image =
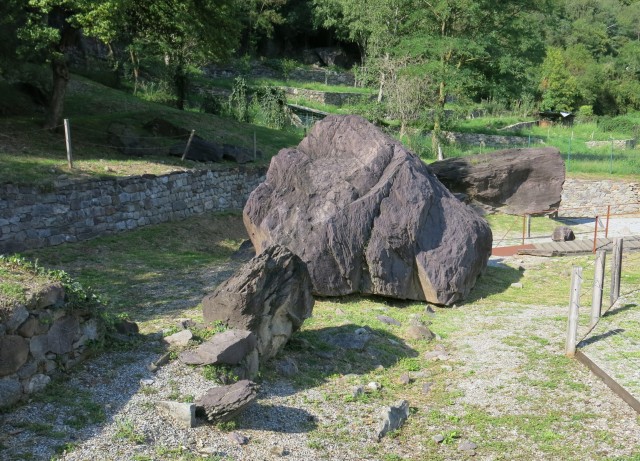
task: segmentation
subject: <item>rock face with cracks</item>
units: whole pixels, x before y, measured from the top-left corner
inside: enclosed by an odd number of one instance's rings
[[[266,249],[241,267],[233,276],[202,300],[204,320],[208,322],[220,321],[232,328],[253,332],[257,341],[257,348],[260,360],[264,361],[274,357],[284,346],[292,334],[302,326],[303,321],[311,316],[314,301],[311,292],[311,283],[307,269],[302,261],[288,249],[277,244]]]
[[[491,251],[492,236],[488,224],[470,208],[455,198],[437,179],[420,159],[359,116],[330,116],[317,123],[296,149],[283,149],[272,161],[265,181],[251,194],[243,214],[244,223],[257,252],[275,243],[286,246],[306,263],[316,295],[339,296],[353,293],[376,294],[402,299],[424,300],[439,304],[450,304],[466,296],[485,267]]]
[[[539,213],[556,207],[560,204],[565,175],[565,165],[558,149],[553,147],[546,148],[527,148],[502,150],[480,155],[447,159],[430,164],[429,166],[439,179],[453,192],[464,193],[472,200],[484,208],[515,214]]]

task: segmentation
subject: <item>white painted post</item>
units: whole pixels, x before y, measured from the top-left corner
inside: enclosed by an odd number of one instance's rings
[[[187,155],[193,138],[195,134],[195,129],[193,129],[190,135],[181,159],[183,161],[185,160]]]
[[[527,214],[526,217],[527,236],[527,238],[531,238],[531,215]]]
[[[571,289],[570,302],[568,316],[567,340],[566,345],[566,355],[572,357],[575,355],[577,339],[580,291],[582,280],[582,267],[574,266],[572,272]]]
[[[65,140],[68,164],[69,169],[73,169],[73,165],[72,146],[70,128],[69,119],[64,119]]]
[[[614,242],[611,281],[610,306],[612,306],[616,302],[619,297],[620,291],[621,267],[622,260],[623,244],[623,238],[616,238]]]
[[[596,255],[595,268],[592,299],[590,328],[593,328],[598,322],[601,315],[602,305],[602,300],[605,268],[606,254],[606,250],[599,250]]]

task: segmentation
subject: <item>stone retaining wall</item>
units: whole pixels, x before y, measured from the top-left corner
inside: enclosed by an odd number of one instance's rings
[[[367,97],[367,95],[356,93],[345,93],[329,92],[289,87],[284,87],[283,89],[287,97],[294,97],[298,96],[308,100],[324,104],[329,104],[337,106],[341,106],[350,101],[357,101],[363,97]]]
[[[612,205],[611,214],[640,213],[640,183],[629,182],[618,180],[592,180],[566,179],[563,190],[559,215],[567,217],[590,217],[607,215],[607,205]]]
[[[625,139],[623,140],[599,141],[589,141],[585,142],[586,148],[593,148],[610,147],[612,144],[614,149],[634,149],[636,144],[635,139]]]
[[[67,180],[57,181],[51,191],[43,192],[34,187],[25,187],[8,184],[0,186],[0,252],[7,253],[88,239],[97,236],[173,220],[178,220],[201,213],[242,209],[250,193],[264,178],[266,168],[253,168],[239,167],[226,170],[197,170],[173,173],[160,176],[146,175],[127,178],[80,182]]]
[[[87,348],[91,341],[99,340],[104,334],[101,324],[90,312],[68,309],[64,303],[65,293],[61,284],[52,284],[35,295],[24,305],[17,305],[0,316],[0,408],[12,405],[30,394],[40,391],[51,381],[50,376],[59,371],[65,371],[86,358]]]

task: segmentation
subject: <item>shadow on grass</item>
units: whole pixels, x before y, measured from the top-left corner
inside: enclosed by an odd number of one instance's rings
[[[300,371],[290,379],[296,387],[284,388],[284,393],[295,393],[301,388],[313,388],[326,382],[336,375],[363,375],[375,370],[390,368],[402,360],[418,357],[418,352],[407,345],[404,340],[385,330],[357,324],[351,323],[343,325],[297,332],[285,346],[284,355],[295,360]]]
[[[475,285],[465,299],[456,303],[458,305],[471,304],[483,298],[502,293],[511,287],[513,283],[518,283],[521,279],[523,275],[521,271],[505,265],[487,266],[486,272],[476,279]]]
[[[612,336],[618,335],[624,333],[625,331],[624,329],[616,328],[605,333],[593,336],[589,338],[585,339],[578,344],[577,347],[585,347],[589,345],[608,338]]]
[[[608,317],[616,315],[631,309],[637,307],[637,304],[625,304],[625,305],[617,307],[606,312],[603,316],[604,317]]]

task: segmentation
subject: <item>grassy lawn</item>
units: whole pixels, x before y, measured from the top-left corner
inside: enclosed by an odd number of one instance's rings
[[[118,177],[139,174],[161,174],[183,168],[228,168],[236,165],[229,162],[216,164],[188,161],[182,162],[179,157],[155,154],[136,157],[122,155],[109,144],[107,137],[107,128],[112,123],[123,123],[142,136],[151,136],[141,127],[155,118],[162,118],[188,131],[195,130],[197,135],[214,142],[231,144],[252,149],[255,132],[257,148],[265,154],[258,163],[265,165],[281,148],[296,145],[302,137],[302,132],[291,130],[280,131],[243,123],[209,114],[191,111],[180,111],[165,105],[146,101],[127,93],[104,86],[74,74],[69,85],[67,98],[65,102],[65,115],[70,119],[73,147],[74,169],[70,170],[67,166],[64,134],[61,130],[51,133],[41,128],[42,116],[0,117],[0,183],[39,184],[46,187],[62,174],[72,177]],[[184,142],[186,137],[153,138],[150,142],[160,147],[166,148],[180,141]]]

